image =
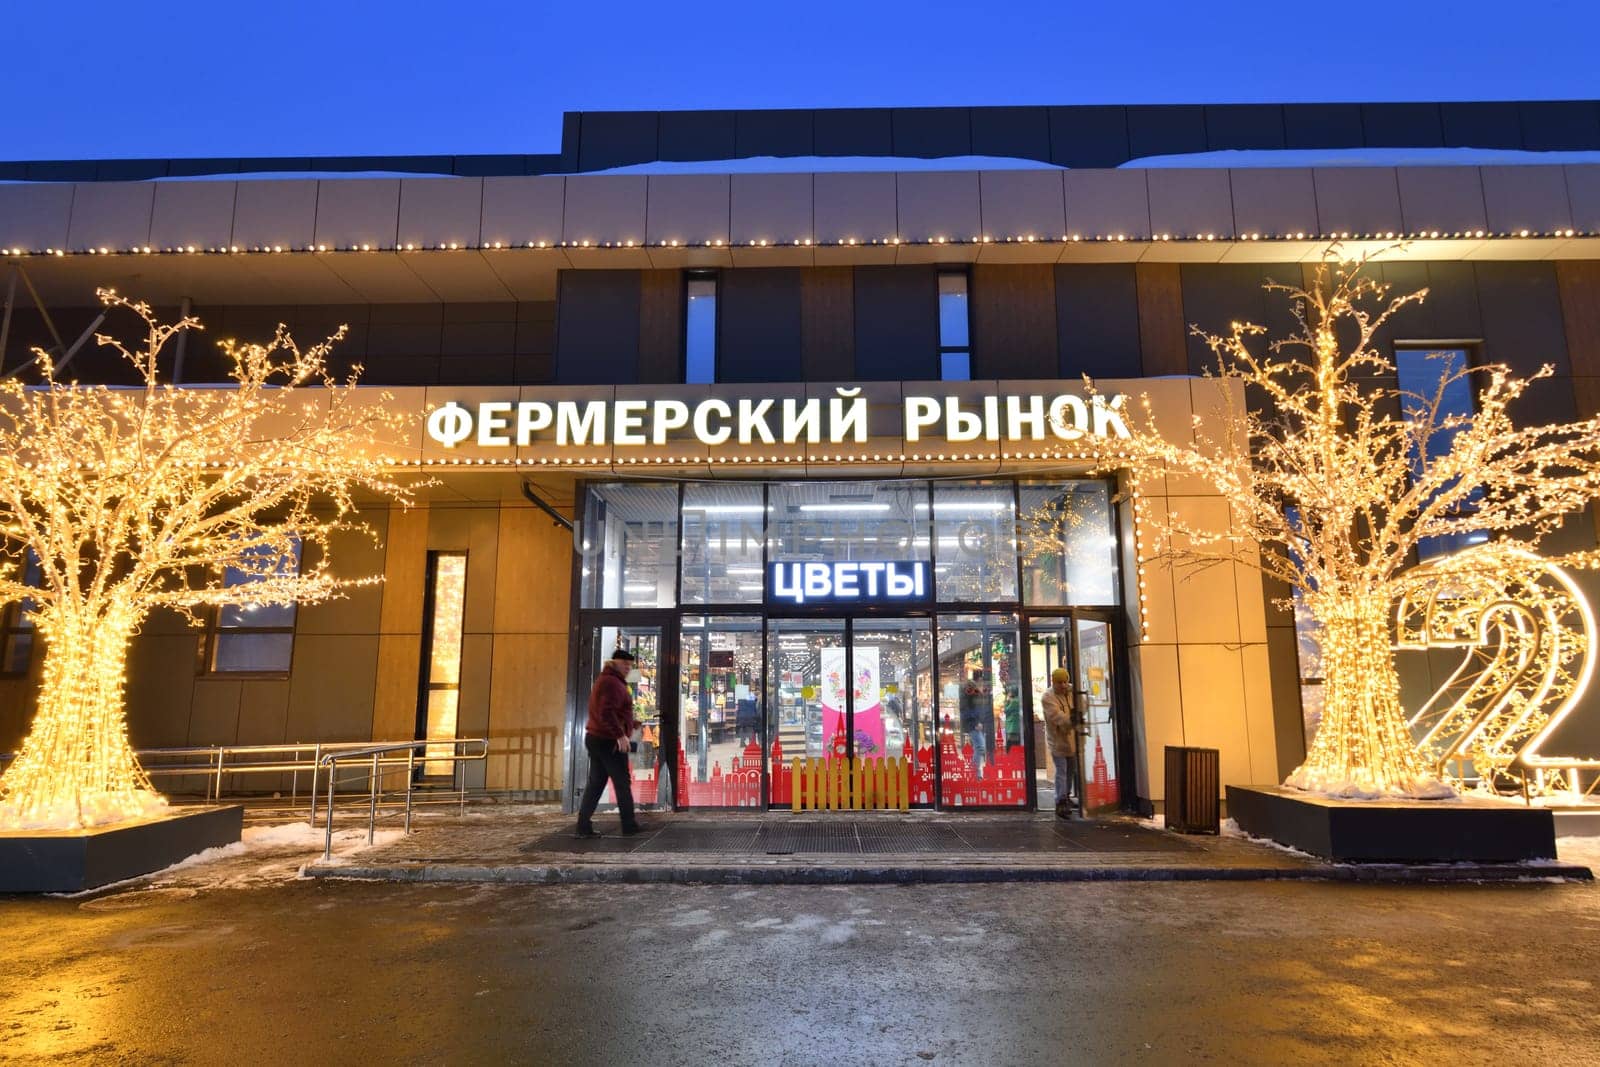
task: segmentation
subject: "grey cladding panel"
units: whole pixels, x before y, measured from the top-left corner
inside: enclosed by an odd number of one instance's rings
[[[1361,107],[1365,144],[1369,147],[1436,147],[1442,144],[1441,120],[1437,104],[1415,103],[1366,104]]]
[[[814,150],[816,154],[827,156],[885,156],[893,154],[892,126],[889,111],[880,109],[822,109],[814,112],[813,126]]]
[[[1212,150],[1279,149],[1284,148],[1285,138],[1282,107],[1277,105],[1220,105],[1204,107],[1208,148]]]
[[[803,380],[801,349],[801,295],[802,273],[800,269],[741,269],[722,272],[718,307],[718,382],[786,382]]]
[[[1116,167],[1129,159],[1129,142],[1127,109],[1119,106],[1092,106],[1088,107],[1053,107],[1049,109],[1051,161],[1069,167]]]
[[[658,112],[587,112],[582,115],[582,128],[579,164],[581,170],[596,170],[653,161],[658,158]]]
[[[1346,104],[1296,104],[1283,107],[1287,148],[1330,148],[1363,147],[1364,138],[1360,105]]]
[[[1547,262],[1486,262],[1474,264],[1483,329],[1483,357],[1488,361],[1507,364],[1521,374],[1530,374],[1546,363],[1552,364],[1559,379],[1571,376],[1571,363],[1567,352],[1562,310],[1554,265]],[[1538,413],[1539,421],[1574,418],[1575,406],[1570,387],[1559,389],[1547,385],[1539,386],[1525,403],[1542,405]]]
[[[1034,107],[982,107],[971,109],[971,150],[974,155],[1050,161],[1050,132],[1047,109]]]
[[[783,110],[779,111],[740,111],[735,114],[735,155],[740,158],[767,156],[800,156],[813,154],[813,112],[809,110]]]
[[[1200,106],[1139,107],[1128,107],[1129,150],[1131,158],[1207,151],[1205,109]]]
[[[969,111],[964,108],[906,108],[894,110],[892,117],[892,138],[893,152],[896,156],[920,158],[937,158],[969,155],[972,151]]]
[[[1080,376],[1133,378],[1142,376],[1135,268],[1133,264],[1060,264],[1055,267],[1056,299],[1060,377],[1073,380]]]
[[[640,327],[640,277],[638,271],[586,270],[560,273],[556,349],[557,383],[564,384],[634,383],[638,377]]]
[[[865,381],[938,379],[937,282],[935,267],[896,267],[859,267],[854,271],[855,379]]]
[[[735,111],[686,111],[661,113],[659,124],[659,160],[684,161],[727,159],[735,157]]]

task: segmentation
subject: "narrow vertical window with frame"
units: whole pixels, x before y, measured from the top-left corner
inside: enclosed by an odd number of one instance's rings
[[[1449,419],[1470,418],[1477,410],[1471,379],[1466,372],[1470,364],[1468,350],[1458,347],[1396,347],[1395,356],[1398,386],[1402,394],[1402,417],[1414,426],[1432,417],[1434,429],[1427,439],[1412,449],[1411,468],[1419,476],[1426,465],[1448,454],[1459,429],[1448,427]],[[1482,531],[1466,534],[1424,538],[1418,544],[1419,561],[1446,555],[1488,539]],[[1474,508],[1477,497],[1475,493],[1463,506],[1468,512]]]
[[[212,615],[205,669],[212,673],[287,674],[291,668],[297,608],[295,604],[240,603],[220,605]],[[244,587],[276,576],[299,574],[303,546],[296,540],[290,554],[280,557],[267,548],[245,554],[259,557],[266,564],[276,563],[273,569],[246,567],[225,569],[223,587]]]
[[[955,270],[941,270],[938,275],[938,295],[940,370],[941,381],[962,381],[971,379],[970,318],[968,291],[968,273],[965,269]]]
[[[5,605],[0,617],[3,627],[0,631],[0,676],[19,676],[27,674],[32,662],[32,654],[36,639],[35,626],[32,617],[33,603],[30,598]],[[29,550],[22,568],[24,585],[37,588],[42,583],[42,573],[38,558]]]
[[[705,384],[715,382],[717,370],[717,320],[718,278],[714,272],[692,272],[685,278],[684,335],[684,382],[692,384]]]
[[[423,741],[452,741],[457,738],[463,639],[467,554],[463,552],[429,552],[428,559],[420,688],[415,739]],[[426,745],[422,773],[428,777],[448,776],[454,772],[453,744]]]

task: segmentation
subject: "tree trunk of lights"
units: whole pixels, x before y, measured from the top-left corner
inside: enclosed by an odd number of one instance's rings
[[[1307,608],[1319,624],[1324,687],[1324,707],[1320,725],[1304,763],[1291,774],[1285,784],[1309,791],[1344,797],[1444,797],[1454,793],[1427,768],[1412,738],[1400,702],[1400,686],[1393,656],[1389,598],[1341,592],[1321,592],[1307,597]]]
[[[126,663],[134,626],[130,612],[119,604],[108,608],[78,606],[76,611],[49,610],[36,620],[45,649],[36,715],[15,762],[0,779],[0,829],[75,829],[122,821],[154,813],[165,805],[136,760],[128,737],[123,702]]]

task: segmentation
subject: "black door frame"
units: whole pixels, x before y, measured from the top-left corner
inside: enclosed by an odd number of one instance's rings
[[[1113,737],[1119,797],[1116,810],[1137,811],[1136,760],[1133,742],[1134,733],[1131,716],[1130,687],[1127,682],[1129,668],[1123,614],[1120,609],[1104,607],[1063,607],[1054,608],[1031,608],[1020,614],[1024,647],[1024,677],[1032,678],[1032,640],[1035,622],[1044,619],[1065,619],[1066,623],[1064,636],[1076,693],[1087,694],[1081,687],[1081,655],[1077,623],[1082,619],[1106,624],[1113,646],[1109,656]],[[1024,732],[1031,741],[1037,695],[1029,685],[1026,715],[1030,728]],[[1029,777],[1029,805],[1037,809],[1037,771]],[[1080,753],[1080,775],[1087,781],[1086,755]],[[1053,627],[1042,632],[1061,632]]]

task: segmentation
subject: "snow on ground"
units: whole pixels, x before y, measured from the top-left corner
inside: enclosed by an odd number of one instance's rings
[[[161,870],[124,881],[75,894],[60,894],[69,897],[85,897],[121,889],[190,891],[242,888],[298,879],[303,865],[322,859],[326,830],[301,821],[275,825],[245,827],[240,842],[207,849]],[[365,826],[334,830],[331,862],[340,863],[369,848],[387,844],[405,835],[401,829],[379,829],[369,846]]]
[[[1588,867],[1600,877],[1600,836],[1563,836],[1557,838],[1557,856],[1560,862],[1578,864]]]

